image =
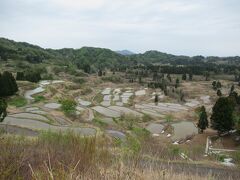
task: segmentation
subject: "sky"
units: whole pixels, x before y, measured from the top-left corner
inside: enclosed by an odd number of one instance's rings
[[[38,45],[45,48],[80,48],[84,46],[100,47],[115,50],[120,50],[127,49],[137,53],[142,53],[148,50],[156,50],[177,55],[232,56],[240,55],[240,0],[0,0],[0,36],[17,41],[23,41]]]

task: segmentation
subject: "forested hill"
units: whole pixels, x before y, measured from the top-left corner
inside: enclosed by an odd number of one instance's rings
[[[0,38],[0,60],[5,60],[9,59],[16,60],[22,60],[27,61],[33,63],[40,63],[44,61],[58,61],[71,62],[81,68],[87,65],[97,68],[112,68],[117,67],[122,65],[125,66],[140,64],[155,64],[186,65],[196,65],[208,63],[240,65],[240,57],[210,57],[196,56],[192,57],[186,56],[178,56],[164,53],[156,51],[148,51],[142,54],[137,54],[126,56],[120,54],[113,51],[109,49],[88,47],[83,47],[79,49],[75,49],[67,48],[57,50],[51,49],[45,49],[28,43],[22,42],[17,42],[3,38]]]

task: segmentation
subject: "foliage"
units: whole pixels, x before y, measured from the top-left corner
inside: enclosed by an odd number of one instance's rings
[[[41,80],[41,76],[40,72],[34,71],[32,70],[28,71],[30,70],[24,72],[24,80],[27,80],[28,81],[37,83],[38,82]]]
[[[16,96],[12,98],[8,101],[8,103],[9,105],[18,107],[22,107],[26,105],[27,105],[27,101],[24,97],[20,96]]]
[[[182,80],[186,80],[187,79],[187,75],[184,73],[182,76]]]
[[[222,93],[220,89],[218,89],[217,92],[217,96],[221,97],[222,95]]]
[[[144,122],[148,122],[152,120],[153,119],[150,115],[146,114],[144,114],[142,118],[143,123]]]
[[[73,81],[78,84],[83,84],[87,81],[83,78],[74,78]]]
[[[220,97],[215,104],[213,108],[213,110],[211,118],[211,124],[213,129],[218,130],[219,133],[223,133],[229,131],[233,128],[234,125],[233,116],[234,105],[232,100],[230,98],[226,97]]]
[[[178,78],[176,79],[175,88],[178,88],[180,83],[179,79]]]
[[[24,73],[22,72],[17,72],[16,79],[16,80],[21,81],[25,80]]]
[[[73,99],[67,98],[69,99],[62,99],[59,101],[61,104],[61,108],[63,112],[67,115],[75,115],[76,110],[76,106],[77,104]]]
[[[198,123],[198,127],[201,131],[202,133],[204,129],[205,130],[208,126],[208,120],[206,110],[204,106],[202,106],[200,110],[199,119]]]
[[[216,90],[217,90],[216,84],[218,83],[215,81],[213,81],[212,84],[213,89]]]
[[[161,71],[161,73],[172,74],[184,74],[188,73],[191,80],[190,75],[204,75],[208,81],[211,72],[217,74],[221,73],[230,74],[235,74],[237,80],[240,78],[235,73],[239,67],[240,57],[210,57],[196,56],[192,57],[186,56],[178,56],[155,51],[148,51],[142,54],[136,54],[125,56],[119,54],[108,49],[87,47],[84,47],[80,49],[74,49],[66,48],[58,50],[48,49],[44,49],[40,47],[26,43],[12,41],[4,38],[0,38],[0,60],[6,61],[9,59],[25,61],[32,63],[50,62],[51,61],[67,66],[59,71],[67,71],[75,75],[78,73],[77,68],[82,70],[86,73],[90,73],[97,72],[100,68],[101,70],[108,69],[114,69],[114,71],[124,71],[130,67],[138,66],[140,63],[149,69],[156,65]]]
[[[18,87],[15,79],[11,73],[7,71],[5,71],[5,73],[4,71],[2,75],[0,72],[0,97],[4,97],[13,95],[18,91]]]
[[[120,76],[114,75],[110,76],[107,76],[100,78],[104,81],[108,81],[114,83],[122,83],[123,81],[123,80]]]
[[[159,97],[157,93],[155,95],[154,102],[157,103],[159,102]]]
[[[95,118],[94,117],[93,121],[95,124],[101,127],[106,127],[107,125],[107,123],[103,122],[101,119]]]
[[[173,116],[172,114],[167,114],[165,117],[167,123],[168,123],[172,122],[174,117]]]
[[[220,89],[222,86],[220,81],[217,81],[216,86],[217,89]]]
[[[237,151],[233,153],[233,158],[239,166],[240,164],[240,151]]]
[[[132,131],[136,136],[138,139],[142,141],[150,136],[150,132],[146,129],[144,128],[134,127],[132,130]]]
[[[34,102],[38,102],[46,100],[45,99],[45,97],[44,96],[36,95],[38,96],[34,96]]]
[[[7,103],[5,99],[0,98],[0,122],[2,122],[7,115]]]

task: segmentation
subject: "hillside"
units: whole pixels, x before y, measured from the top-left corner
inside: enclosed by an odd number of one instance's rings
[[[209,63],[219,64],[236,65],[240,64],[240,56],[232,57],[210,57],[196,56],[192,57],[188,56],[180,56],[164,53],[157,51],[148,51],[142,54],[128,54],[128,56],[122,55],[118,52],[115,52],[109,49],[89,47],[83,47],[79,49],[66,48],[57,50],[53,49],[45,49],[38,46],[23,42],[17,42],[3,38],[0,38],[0,56],[2,60],[12,59],[15,60],[25,60],[32,63],[39,63],[44,61],[55,60],[59,60],[65,62],[70,62],[74,64],[79,68],[83,68],[84,66],[88,65],[95,69],[115,68],[116,67],[133,65],[137,63],[146,64],[155,64],[186,65],[197,65]]]

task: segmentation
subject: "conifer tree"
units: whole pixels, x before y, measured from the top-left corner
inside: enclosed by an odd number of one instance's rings
[[[211,121],[211,125],[213,129],[217,130],[220,133],[218,134],[230,131],[233,127],[234,125],[233,114],[234,108],[234,104],[231,98],[225,97],[220,97],[215,104],[212,111]]]
[[[204,106],[202,106],[200,110],[199,120],[198,123],[198,127],[200,131],[200,133],[204,133],[203,132],[208,126],[208,120],[206,110]]]

